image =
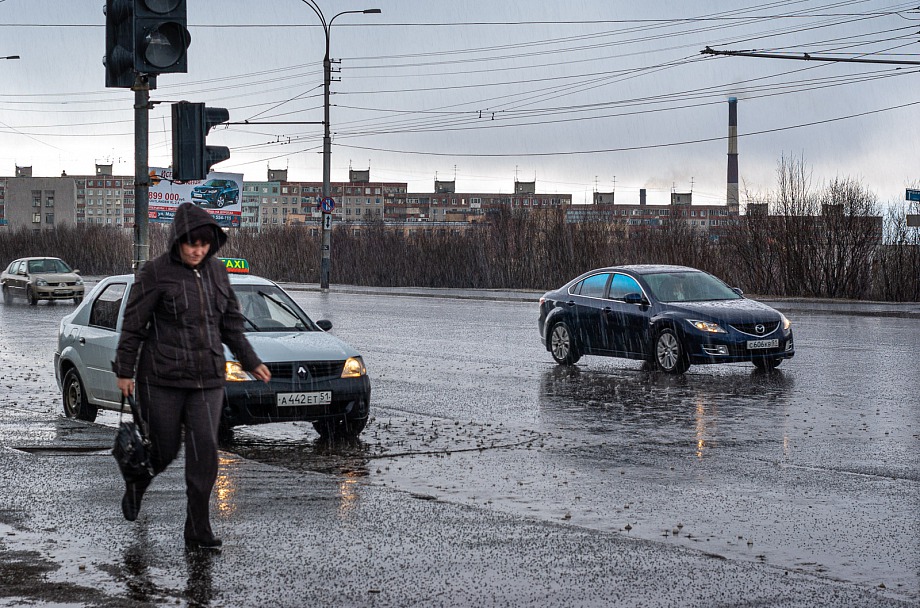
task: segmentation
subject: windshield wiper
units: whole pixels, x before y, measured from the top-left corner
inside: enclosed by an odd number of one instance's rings
[[[280,307],[292,317],[296,321],[294,329],[301,331],[306,331],[307,329],[302,325],[302,321],[301,319],[292,308],[285,303],[269,293],[262,291],[258,291],[258,294],[271,301]]]

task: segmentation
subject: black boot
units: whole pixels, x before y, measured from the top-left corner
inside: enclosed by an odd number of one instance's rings
[[[143,495],[146,489],[132,483],[127,483],[125,492],[121,504],[122,510],[124,517],[127,521],[135,521],[138,515]]]

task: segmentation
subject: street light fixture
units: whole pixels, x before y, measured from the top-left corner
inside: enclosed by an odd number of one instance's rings
[[[381,9],[377,8],[343,11],[336,14],[327,21],[322,11],[315,0],[302,0],[317,15],[323,28],[325,39],[325,53],[323,62],[324,72],[324,127],[323,150],[323,180],[322,197],[324,201],[330,197],[330,173],[331,147],[330,124],[330,87],[332,70],[330,55],[330,32],[333,21],[339,16],[347,14],[381,14]],[[323,207],[321,263],[320,278],[320,289],[328,290],[331,265],[331,209]]]

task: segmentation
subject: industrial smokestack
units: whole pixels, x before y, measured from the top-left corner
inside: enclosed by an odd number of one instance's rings
[[[737,209],[739,205],[739,182],[738,159],[737,124],[737,97],[731,97],[728,99],[729,109],[728,150],[727,173],[727,189],[726,204],[730,209],[733,208]]]
[[[646,205],[646,189],[643,188],[639,190],[639,204],[642,206]]]

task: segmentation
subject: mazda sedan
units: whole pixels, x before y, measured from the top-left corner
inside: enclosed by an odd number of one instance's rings
[[[354,437],[360,434],[368,421],[371,387],[363,359],[355,349],[327,332],[333,327],[329,320],[313,321],[280,286],[266,279],[250,275],[230,274],[230,280],[245,319],[247,338],[273,376],[268,384],[258,381],[245,371],[226,348],[225,405],[220,427],[221,438],[229,439],[233,426],[292,421],[310,421],[322,437]],[[119,410],[121,401],[112,367],[121,329],[125,305],[134,282],[134,275],[119,275],[102,280],[74,312],[62,319],[58,347],[54,357],[56,378],[63,397],[63,410],[66,417],[94,421],[99,409]]]
[[[631,265],[596,269],[577,277],[559,289],[548,292],[540,299],[539,328],[544,346],[559,364],[573,365],[585,354],[651,361],[662,372],[681,375],[692,364],[748,362],[761,369],[771,369],[795,355],[791,322],[781,313],[764,304],[744,297],[740,289],[730,287],[713,275],[689,267],[657,265]]]

